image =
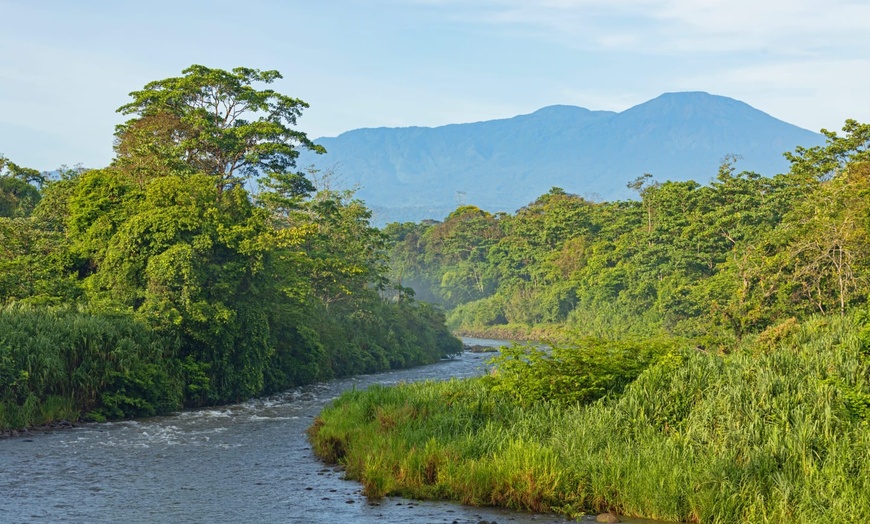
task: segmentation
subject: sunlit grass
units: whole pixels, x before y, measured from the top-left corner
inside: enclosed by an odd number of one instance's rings
[[[451,499],[470,504],[495,505],[534,511],[555,511],[572,515],[603,510],[670,521],[729,523],[741,522],[784,523],[870,522],[870,431],[864,402],[869,396],[867,364],[854,322],[848,319],[810,320],[774,344],[749,342],[729,357],[689,349],[651,366],[619,395],[611,395],[588,405],[563,406],[545,401],[522,408],[505,393],[493,393],[485,379],[385,386],[348,393],[323,412],[310,433],[319,456],[346,464],[348,477],[361,480],[369,497],[397,494],[414,497]]]

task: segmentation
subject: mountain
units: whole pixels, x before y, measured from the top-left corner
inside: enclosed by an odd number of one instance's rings
[[[789,165],[782,154],[800,145],[807,147],[824,143],[824,136],[781,121],[738,100],[701,92],[667,93],[622,112],[598,111],[567,105],[548,106],[530,114],[504,119],[431,128],[423,127],[356,129],[334,137],[314,140],[327,149],[327,155],[302,154],[297,165],[335,172],[344,186],[359,186],[358,194],[375,212],[375,223],[431,218],[440,220],[460,203],[474,204],[486,210],[514,212],[554,186],[597,200],[629,199],[636,196],[625,184],[645,173],[653,173],[655,180],[694,180],[704,184],[714,177],[725,155],[739,155],[737,168],[770,176],[786,171]]]

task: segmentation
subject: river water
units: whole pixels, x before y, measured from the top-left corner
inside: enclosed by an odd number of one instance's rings
[[[483,372],[488,354],[464,353],[458,358],[423,367],[348,378],[303,387],[278,395],[226,407],[183,412],[175,415],[131,421],[85,425],[71,429],[0,440],[0,523],[150,523],[154,522],[215,523],[336,523],[407,524],[499,522],[520,524],[566,522],[561,516],[526,514],[491,508],[468,507],[446,502],[424,502],[393,497],[369,503],[360,493],[360,484],[343,479],[341,469],[324,466],[313,454],[304,433],[323,406],[347,389],[410,381],[474,376]],[[500,341],[465,339],[468,344],[498,346]]]

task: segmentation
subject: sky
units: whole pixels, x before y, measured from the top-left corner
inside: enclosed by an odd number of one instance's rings
[[[571,104],[595,110],[621,111],[669,91],[704,91],[741,100],[777,118],[811,130],[839,130],[847,118],[870,123],[870,0],[268,0],[224,1],[0,0],[0,153],[20,165],[46,170],[67,166],[101,167],[111,161],[114,126],[125,119],[114,111],[129,100],[128,94],[153,80],[177,76],[191,63],[225,69],[241,66],[280,71],[284,77],[269,87],[310,104],[296,126],[314,139],[362,127],[431,126],[511,117],[554,104]]]

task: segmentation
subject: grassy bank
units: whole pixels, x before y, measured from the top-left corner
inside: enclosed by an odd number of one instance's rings
[[[728,355],[707,354],[688,347],[660,354],[627,387],[617,379],[600,385],[605,397],[586,403],[570,402],[571,396],[523,403],[504,386],[504,373],[472,380],[402,385],[347,393],[322,413],[309,432],[316,451],[326,461],[344,463],[349,477],[360,480],[370,497],[394,494],[424,498],[446,498],[468,503],[574,515],[604,510],[662,520],[712,523],[757,522],[846,523],[870,521],[870,393],[866,347],[859,323],[850,319],[823,319],[770,331]],[[559,383],[558,368],[550,362],[551,378]],[[562,391],[570,391],[572,382],[563,380]],[[586,363],[593,368],[601,363],[594,358]]]

